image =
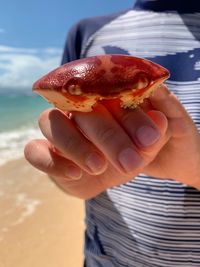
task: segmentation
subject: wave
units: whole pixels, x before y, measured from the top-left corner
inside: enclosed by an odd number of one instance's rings
[[[21,128],[11,131],[0,133],[0,166],[8,162],[9,161],[21,158],[24,154],[24,148],[27,142],[31,140],[32,139],[42,138],[42,135],[38,127],[34,127],[30,128],[21,127]]]

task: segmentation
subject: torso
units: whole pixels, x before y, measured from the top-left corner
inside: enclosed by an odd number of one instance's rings
[[[86,240],[86,251],[87,267],[111,266],[120,267],[124,266],[133,267],[187,267],[200,266],[200,192],[195,189],[171,180],[163,180],[153,177],[147,177],[142,174],[123,186],[110,189],[93,199],[87,201],[86,206],[87,215],[86,220],[87,225]],[[130,10],[103,26],[91,36],[86,44],[82,49],[82,57],[108,53],[122,53],[147,58],[168,68],[172,74],[167,83],[170,89],[176,94],[191,116],[200,130],[200,13],[190,14],[179,14],[175,12],[164,12],[160,13],[146,10]]]

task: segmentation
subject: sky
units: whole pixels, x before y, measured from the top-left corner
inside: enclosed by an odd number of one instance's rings
[[[51,70],[59,66],[63,48],[66,37],[69,30],[72,25],[81,19],[87,17],[98,16],[120,11],[129,8],[133,6],[134,0],[53,0],[0,0],[1,5],[0,20],[0,93],[14,90],[23,92],[30,89],[33,82]]]

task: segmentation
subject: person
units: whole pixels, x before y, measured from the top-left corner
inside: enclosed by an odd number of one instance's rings
[[[139,107],[133,110],[119,108],[101,103],[90,113],[73,112],[71,119],[59,110],[53,109],[44,111],[39,118],[39,124],[45,140],[31,140],[25,148],[25,156],[32,165],[48,174],[66,193],[84,199],[86,204],[85,266],[90,267],[170,267],[187,267],[200,266],[200,137],[199,133],[200,121],[200,1],[170,0],[138,0],[133,8],[115,14],[81,20],[69,32],[63,55],[62,64],[80,58],[101,54],[126,54],[149,59],[169,69],[171,76],[161,88]]]

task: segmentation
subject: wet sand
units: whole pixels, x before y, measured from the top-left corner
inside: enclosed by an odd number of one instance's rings
[[[83,257],[84,214],[84,205],[82,201],[72,197],[68,196],[56,187],[52,181],[44,174],[36,170],[27,163],[23,158],[19,160],[10,162],[0,167],[0,261],[0,267],[82,267]]]

